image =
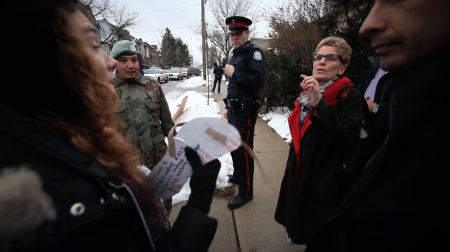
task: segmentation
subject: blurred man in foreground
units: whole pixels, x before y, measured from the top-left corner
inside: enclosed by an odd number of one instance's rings
[[[447,251],[450,244],[450,170],[447,158],[450,140],[449,127],[449,115],[450,107],[447,97],[450,88],[448,76],[450,51],[448,44],[450,40],[450,0],[427,0],[387,1],[375,0],[372,10],[361,28],[360,33],[370,38],[376,53],[380,58],[380,67],[388,71],[413,71],[410,75],[398,83],[391,99],[389,132],[383,145],[366,165],[362,174],[342,204],[332,215],[324,225],[317,229],[311,243],[306,251],[359,251],[426,251]]]

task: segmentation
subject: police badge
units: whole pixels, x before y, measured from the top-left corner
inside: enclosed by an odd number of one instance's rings
[[[257,51],[255,51],[253,55],[253,58],[257,60],[262,60],[262,56],[261,52]]]

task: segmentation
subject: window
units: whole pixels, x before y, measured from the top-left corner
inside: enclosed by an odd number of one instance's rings
[[[110,48],[108,44],[104,44],[102,45],[104,50],[106,53],[110,53]]]

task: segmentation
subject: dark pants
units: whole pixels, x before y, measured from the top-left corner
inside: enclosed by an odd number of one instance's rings
[[[254,165],[254,161],[247,151],[247,150],[242,147],[240,147],[236,150],[230,153],[233,161],[234,170],[233,175],[236,179],[240,180],[239,191],[239,195],[244,197],[253,196],[253,185]],[[235,113],[230,109],[227,110],[228,122],[234,126],[239,130],[241,136],[241,140],[253,149],[254,132],[258,111]]]
[[[220,89],[222,76],[220,75],[215,75],[214,84],[212,91],[214,92],[216,86],[216,82],[218,85],[218,93],[220,93]]]

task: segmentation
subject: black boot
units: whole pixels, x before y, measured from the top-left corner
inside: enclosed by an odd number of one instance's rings
[[[253,197],[252,195],[247,197],[242,197],[244,196],[237,195],[230,200],[227,205],[229,209],[235,209],[240,207],[244,205],[253,199]]]
[[[235,184],[240,184],[240,180],[237,179],[231,175],[227,175],[229,178],[229,182]]]

